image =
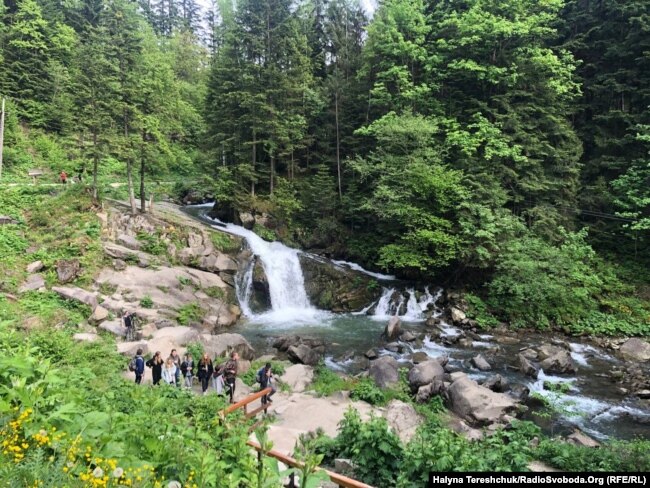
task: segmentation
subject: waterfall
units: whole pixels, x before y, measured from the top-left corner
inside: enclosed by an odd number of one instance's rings
[[[405,290],[408,295],[408,301],[402,292],[398,292],[399,296],[395,302],[395,288],[385,288],[374,312],[374,318],[383,320],[393,315],[402,313],[399,318],[409,322],[416,322],[425,320],[425,314],[430,304],[435,303],[441,295],[441,290],[438,290],[435,295],[431,294],[427,286],[418,301],[415,290],[412,288]],[[402,311],[405,300],[406,302],[406,310]]]
[[[318,310],[311,306],[304,285],[304,278],[299,259],[299,251],[288,247],[279,242],[267,242],[253,232],[242,227],[232,224],[224,224],[215,219],[220,229],[244,238],[252,252],[255,256],[239,276],[236,282],[236,289],[243,313],[250,318],[262,318],[266,321],[275,321],[279,323],[294,322],[303,322],[307,320],[312,320],[327,313]],[[255,259],[259,259],[263,267],[268,282],[272,311],[257,316],[252,312],[250,306],[250,300],[252,292]]]

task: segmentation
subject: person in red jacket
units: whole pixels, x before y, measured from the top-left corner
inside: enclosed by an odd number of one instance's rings
[[[62,184],[66,184],[67,182],[67,173],[66,175],[65,171],[61,171],[60,176],[60,180]]]

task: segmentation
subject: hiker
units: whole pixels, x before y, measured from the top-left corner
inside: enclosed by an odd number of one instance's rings
[[[204,353],[199,363],[198,368],[198,377],[201,382],[202,390],[203,394],[205,395],[207,391],[209,383],[209,380],[213,373],[213,364],[207,353]]]
[[[171,356],[166,360],[164,367],[162,369],[162,378],[165,382],[165,383],[170,385],[174,385],[176,380],[176,372],[177,368]]]
[[[123,318],[123,322],[126,329],[126,337],[127,341],[131,341],[135,339],[135,313],[129,312],[128,310],[124,312]]]
[[[184,360],[181,364],[180,368],[182,374],[184,378],[184,385],[188,388],[192,388],[193,384],[193,360],[191,354],[186,354]]]
[[[212,381],[213,387],[218,395],[222,395],[224,391],[225,386],[223,373],[224,371],[224,364],[214,367],[214,371],[212,377]],[[216,363],[216,358],[215,361]]]
[[[267,361],[266,365],[257,372],[257,380],[260,384],[260,391],[270,387],[272,391],[266,395],[261,398],[262,404],[272,403],[272,400],[269,398],[276,392],[276,388],[273,384],[272,379],[271,363]]]
[[[225,384],[229,387],[230,403],[234,403],[234,398],[236,377],[238,370],[238,362],[239,356],[237,352],[233,351],[230,356],[230,360],[228,360],[224,366],[224,372]]]
[[[152,369],[153,384],[156,385],[160,382],[162,375],[162,367],[164,362],[161,356],[160,351],[157,351],[154,356],[145,364]]]
[[[60,182],[65,185],[67,182],[67,173],[66,175],[65,171],[61,171],[60,176]]]
[[[181,359],[179,355],[178,354],[176,349],[172,349],[171,353],[170,354],[169,359],[171,359],[176,367],[175,379],[175,383],[177,387],[181,387]]]
[[[142,380],[144,373],[145,362],[142,356],[143,351],[140,347],[136,352],[135,363],[135,383],[140,384]]]

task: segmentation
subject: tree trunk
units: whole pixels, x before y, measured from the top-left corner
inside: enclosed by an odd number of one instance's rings
[[[132,172],[132,164],[131,155],[129,154],[126,159],[127,165],[127,176],[129,197],[129,201],[131,209],[131,214],[134,215],[137,213],[134,191]],[[124,132],[125,142],[129,147],[130,143],[128,137],[128,117],[126,109],[123,114],[124,124]]]
[[[144,179],[145,181],[145,135],[143,132],[143,140],[141,149],[140,168],[140,200],[141,206],[140,211],[145,214],[146,210],[145,184]]]
[[[274,182],[275,164],[275,160],[274,156],[271,156],[270,161],[270,195],[272,195],[274,190]]]
[[[92,195],[93,201],[96,205],[98,202],[98,187],[97,183],[98,171],[98,163],[99,157],[98,158],[97,138],[97,132],[93,132],[93,174]]]
[[[339,195],[340,201],[342,198],[342,185],[341,176],[340,153],[340,142],[339,119],[339,110],[338,93],[338,89],[335,92],[335,115],[336,137],[336,159],[337,163],[338,185]]]

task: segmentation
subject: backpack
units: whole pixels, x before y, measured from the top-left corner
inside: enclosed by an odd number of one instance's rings
[[[129,361],[128,366],[128,368],[130,372],[135,372],[136,370],[136,357],[134,357]]]
[[[256,378],[256,382],[261,384],[263,380],[263,376],[265,371],[264,367],[257,372]]]

